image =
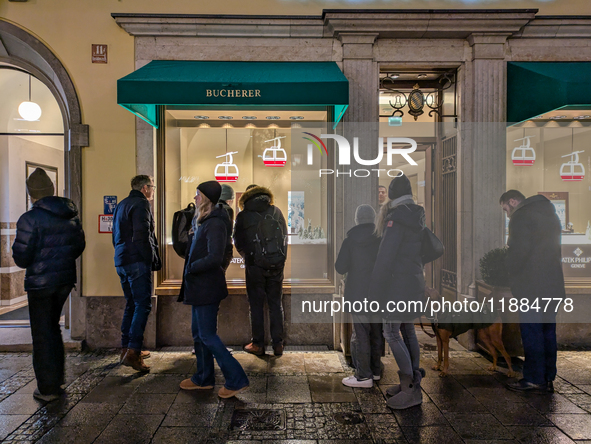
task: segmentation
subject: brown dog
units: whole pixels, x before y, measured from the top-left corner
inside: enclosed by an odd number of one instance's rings
[[[502,323],[499,316],[496,322],[489,326],[480,330],[480,337],[484,343],[487,350],[493,358],[493,364],[487,369],[490,371],[497,371],[497,349],[501,353],[508,365],[507,377],[516,377],[516,372],[513,371],[510,357],[506,351],[502,339]],[[455,336],[454,331],[444,328],[433,323],[432,325],[437,341],[438,360],[436,365],[431,368],[440,372],[439,377],[444,377],[448,374],[449,364],[449,341],[452,336]],[[432,288],[427,287],[425,291],[427,297],[432,300],[441,301],[441,296],[437,290]]]

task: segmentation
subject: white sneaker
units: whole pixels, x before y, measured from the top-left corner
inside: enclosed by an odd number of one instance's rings
[[[342,379],[342,384],[349,387],[366,388],[372,388],[373,386],[373,380],[368,378],[368,379],[359,380],[354,376],[350,376]]]
[[[380,375],[373,375],[373,381],[378,381],[382,378],[381,377]]]

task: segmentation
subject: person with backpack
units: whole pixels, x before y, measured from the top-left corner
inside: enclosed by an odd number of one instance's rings
[[[375,235],[375,212],[372,206],[364,204],[357,207],[355,214],[355,226],[347,232],[347,236],[343,242],[335,264],[336,271],[342,275],[346,274],[344,296],[345,300],[352,304],[358,301],[363,303],[364,299],[368,299],[368,278],[371,274],[376,260],[381,239]],[[356,371],[354,376],[344,378],[342,382],[345,386],[365,388],[373,388],[373,381],[381,379],[382,368],[381,357],[383,344],[382,327],[382,322],[372,322],[369,313],[352,313],[353,323],[353,331],[351,339],[351,356]]]
[[[249,186],[238,202],[241,210],[237,215],[234,233],[234,245],[245,261],[246,288],[250,306],[250,316],[252,332],[252,341],[244,347],[245,351],[260,356],[265,354],[264,302],[266,299],[269,308],[270,330],[273,346],[274,355],[280,357],[283,353],[284,315],[282,306],[284,267],[287,254],[287,226],[281,211],[275,206],[272,192],[267,187]]]
[[[197,372],[191,377],[180,382],[180,388],[184,390],[201,390],[212,389],[215,384],[214,357],[217,362],[225,378],[225,383],[218,393],[220,398],[230,398],[249,387],[249,379],[241,366],[224,345],[217,333],[217,318],[221,301],[227,297],[228,293],[223,264],[227,234],[228,213],[217,203],[222,190],[220,184],[215,181],[207,181],[198,185],[195,196],[196,210],[192,231],[190,236],[191,244],[185,263],[182,285],[178,300],[192,307],[192,332],[197,363]]]

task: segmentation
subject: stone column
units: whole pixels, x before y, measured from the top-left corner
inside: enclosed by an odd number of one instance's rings
[[[353,137],[359,137],[359,153],[361,158],[367,160],[376,158],[377,153],[379,112],[378,100],[379,96],[379,71],[378,64],[374,58],[374,44],[378,35],[377,33],[340,33],[338,37],[342,44],[343,50],[343,71],[349,82],[349,107],[343,118],[344,126],[344,135],[349,141],[353,151]],[[335,239],[337,248],[341,245],[344,235],[354,224],[354,214],[358,205],[367,204],[377,207],[377,194],[378,178],[373,172],[369,177],[340,176],[336,178],[337,204],[336,208],[337,216],[337,227]],[[365,169],[378,168],[357,164],[352,153],[350,167],[335,165],[335,170],[352,172],[359,168]],[[369,131],[368,124],[374,125],[375,131]]]
[[[507,38],[510,34],[473,34],[467,39],[471,49],[471,60],[467,61],[463,75],[462,112],[460,131],[461,144],[458,154],[459,201],[458,210],[458,260],[458,292],[466,293],[475,280],[479,278],[479,260],[489,250],[503,245],[503,214],[498,203],[499,196],[506,190],[506,105],[507,101],[505,47]]]

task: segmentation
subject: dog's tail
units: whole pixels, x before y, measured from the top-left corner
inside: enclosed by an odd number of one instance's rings
[[[435,334],[431,334],[425,330],[424,326],[422,322],[422,320],[420,320],[420,324],[421,328],[425,334],[431,338],[437,337],[436,336]],[[432,327],[435,328],[433,324],[432,323]]]

